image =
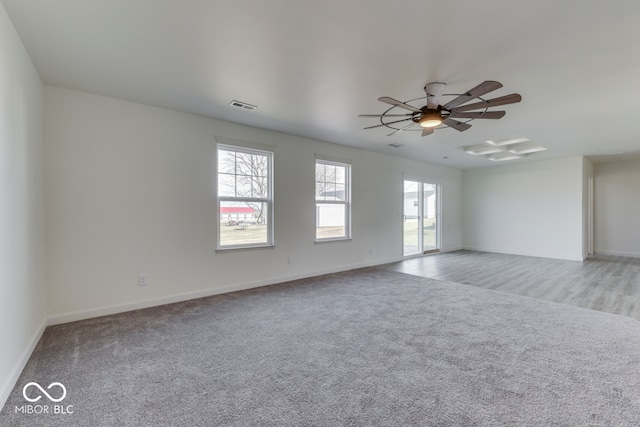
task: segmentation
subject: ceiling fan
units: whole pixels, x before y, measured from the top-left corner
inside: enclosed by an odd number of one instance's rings
[[[413,127],[419,125],[423,136],[431,135],[436,128],[443,128],[450,127],[461,132],[470,129],[471,125],[467,123],[475,119],[499,119],[505,115],[505,111],[487,111],[492,107],[520,102],[522,98],[516,93],[491,99],[483,99],[482,96],[502,87],[501,83],[494,81],[485,81],[463,94],[455,95],[444,95],[445,83],[438,82],[428,83],[424,88],[426,95],[426,105],[419,108],[408,103],[424,99],[424,97],[402,102],[390,97],[381,97],[377,100],[393,106],[381,114],[363,114],[358,117],[371,117],[380,119],[381,124],[363,128],[370,129],[384,126],[395,130],[389,136],[400,132],[409,130]],[[396,107],[411,111],[410,113],[400,114],[389,114]],[[440,105],[442,96],[457,96],[444,105]],[[480,101],[466,103],[475,99]],[[455,119],[466,119],[464,122]],[[402,122],[411,122],[406,125]],[[386,118],[392,118],[389,122]]]

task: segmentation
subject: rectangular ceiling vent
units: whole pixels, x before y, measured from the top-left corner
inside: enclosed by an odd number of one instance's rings
[[[394,148],[399,148],[405,145],[397,143],[391,143],[387,145]]]
[[[247,110],[253,110],[257,109],[257,106],[253,105],[243,102],[235,100],[232,100],[229,104],[229,105]]]

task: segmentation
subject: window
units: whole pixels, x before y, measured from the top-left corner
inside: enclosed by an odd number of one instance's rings
[[[272,172],[273,156],[272,152],[240,147],[224,145],[218,145],[217,156],[217,175],[218,179],[217,194],[217,200],[219,217],[218,228],[218,249],[229,249],[255,247],[273,246],[273,219]]]
[[[350,222],[351,218],[350,177],[350,165],[348,164],[325,160],[316,159],[315,189],[316,203],[316,241],[351,239]]]

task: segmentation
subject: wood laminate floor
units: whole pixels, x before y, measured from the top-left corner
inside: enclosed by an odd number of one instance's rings
[[[522,295],[627,316],[640,321],[640,258],[633,258],[599,255],[593,256],[583,262],[481,252],[463,250],[410,259],[381,266],[384,269]]]

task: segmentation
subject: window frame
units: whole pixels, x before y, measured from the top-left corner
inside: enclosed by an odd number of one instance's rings
[[[352,180],[351,176],[352,172],[352,167],[351,163],[344,160],[336,160],[316,155],[314,166],[314,189],[315,211],[315,243],[319,243],[337,241],[346,241],[352,239],[351,206],[352,208],[351,192],[352,194],[351,186]],[[316,192],[318,181],[315,172],[318,164],[336,166],[345,168],[345,190],[344,201],[336,200],[318,200]],[[322,238],[318,238],[319,210],[319,204],[343,205],[345,210],[344,219],[344,236]]]
[[[240,145],[217,143],[216,148],[215,175],[216,213],[216,241],[216,251],[226,252],[227,251],[252,249],[271,248],[275,246],[274,237],[274,198],[273,196],[274,152],[266,149],[253,148]],[[219,159],[221,150],[233,152],[266,156],[267,160],[267,197],[250,197],[224,196],[220,195],[220,174]],[[267,229],[267,235],[266,242],[262,243],[232,244],[221,245],[221,205],[225,202],[254,203],[266,203],[267,217],[266,221]],[[238,176],[237,169],[234,175]]]

